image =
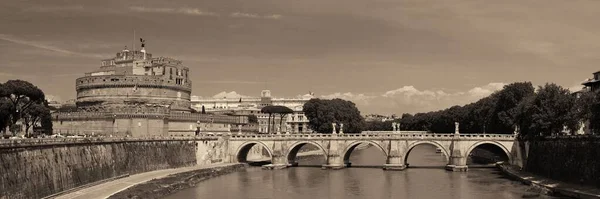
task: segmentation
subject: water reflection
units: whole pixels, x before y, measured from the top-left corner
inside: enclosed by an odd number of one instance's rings
[[[341,198],[454,198],[458,199],[481,198],[521,198],[526,194],[531,195],[527,191],[529,187],[516,182],[505,179],[495,169],[471,169],[465,173],[449,172],[439,168],[410,168],[404,171],[386,171],[375,168],[350,168],[339,170],[324,170],[313,167],[295,167],[282,170],[265,171],[255,167],[245,171],[229,174],[202,182],[196,187],[178,192],[166,198],[183,198],[237,198],[260,199],[271,198],[275,199],[286,198],[311,199],[330,198],[334,199]],[[421,144],[411,151],[407,159],[411,166],[445,166],[445,158],[435,151],[435,147]],[[353,165],[381,165],[385,162],[385,158],[378,149],[372,147],[367,149],[354,151],[350,159]],[[313,160],[299,160],[300,165],[319,165],[323,162],[321,157]],[[551,198],[546,196],[541,196],[537,198]]]

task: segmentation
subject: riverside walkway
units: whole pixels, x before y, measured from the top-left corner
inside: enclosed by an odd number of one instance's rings
[[[233,165],[236,163],[225,163],[221,164],[207,165],[199,166],[185,167],[173,169],[169,169],[159,170],[132,175],[128,177],[118,179],[93,186],[82,189],[59,196],[55,199],[104,199],[109,197],[114,194],[122,191],[135,185],[139,184],[155,179],[163,178],[173,174],[176,174],[196,170],[210,168],[222,167],[227,166]]]

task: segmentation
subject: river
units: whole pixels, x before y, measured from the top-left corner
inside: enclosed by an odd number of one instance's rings
[[[407,163],[418,168],[409,168],[403,171],[385,171],[380,168],[359,168],[355,167],[338,170],[323,170],[317,167],[302,167],[302,165],[320,165],[325,160],[321,158],[298,161],[301,166],[279,170],[262,170],[257,167],[244,171],[221,176],[199,183],[196,187],[180,191],[166,198],[171,199],[204,199],[208,198],[231,199],[243,198],[252,199],[270,199],[293,198],[303,199],[340,198],[364,198],[368,199],[391,198],[413,198],[417,199],[428,198],[476,199],[525,198],[554,198],[531,192],[529,186],[504,178],[496,169],[488,168],[476,169],[471,167],[468,172],[450,172],[443,169],[445,158],[440,154],[435,152],[434,146],[422,145],[414,148],[409,155]],[[381,165],[385,162],[385,158],[381,151],[373,146],[367,149],[354,151],[350,159],[353,166],[364,165]]]

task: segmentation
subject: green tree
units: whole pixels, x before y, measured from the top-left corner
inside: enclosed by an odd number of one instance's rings
[[[304,105],[303,110],[309,121],[309,126],[317,132],[326,133],[332,132],[332,123],[340,123],[344,124],[344,132],[353,133],[360,133],[364,127],[365,123],[363,118],[353,102],[340,99],[325,100],[321,99],[311,99]]]

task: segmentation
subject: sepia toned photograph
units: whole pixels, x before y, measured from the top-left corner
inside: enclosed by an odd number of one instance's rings
[[[419,199],[523,199],[600,198],[600,0],[299,0],[0,0],[0,199]]]

